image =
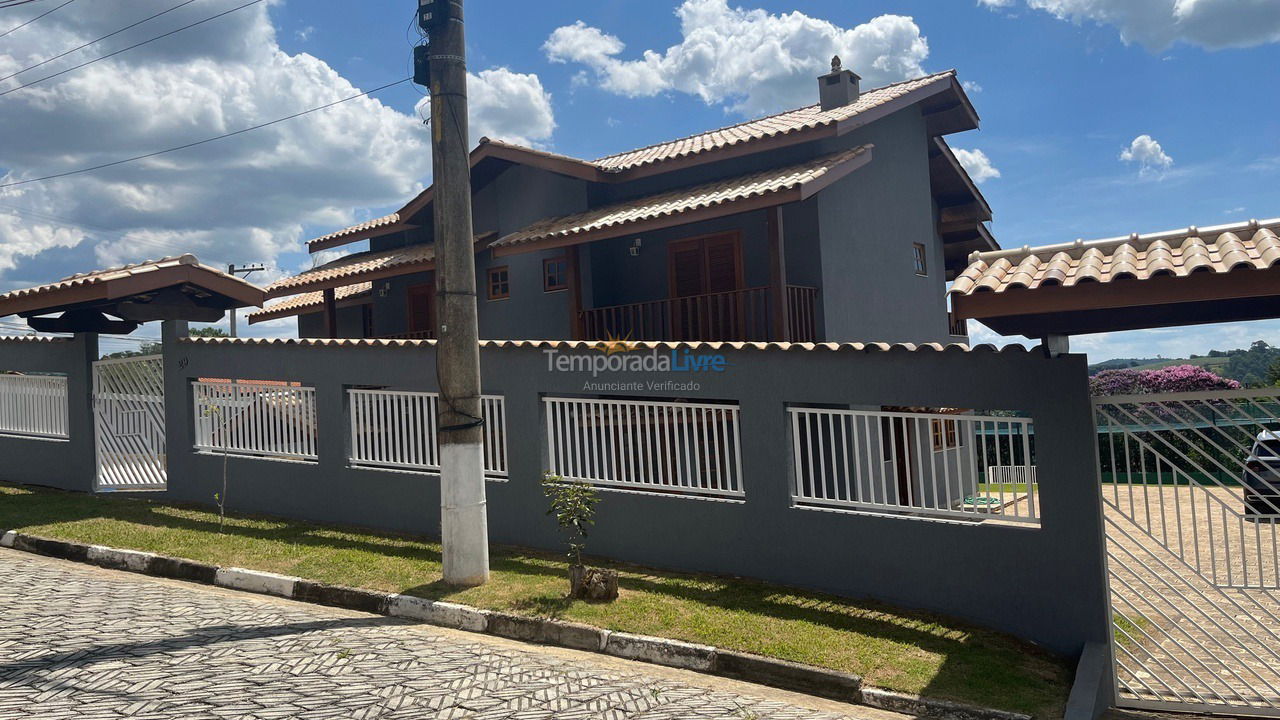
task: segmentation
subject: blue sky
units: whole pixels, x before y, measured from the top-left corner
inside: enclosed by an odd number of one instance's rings
[[[1251,0],[970,0],[955,1],[701,0],[642,2],[552,0],[541,3],[468,3],[470,70],[491,73],[473,93],[484,100],[480,131],[512,133],[549,150],[589,158],[684,135],[807,102],[832,47],[846,43],[846,64],[873,81],[956,67],[983,119],[981,131],[948,138],[954,147],[983,153],[995,172],[981,186],[995,210],[994,234],[1006,248],[1280,216],[1276,185],[1280,177],[1280,3]],[[102,179],[45,183],[18,196],[0,194],[0,289],[46,281],[112,261],[136,259],[187,246],[213,262],[270,261],[276,273],[294,273],[308,264],[300,241],[396,207],[430,177],[425,133],[414,117],[421,94],[408,84],[379,94],[377,103],[349,103],[330,120],[303,119],[268,142],[235,140],[169,167],[143,164]],[[29,153],[0,147],[0,167],[16,179],[203,137],[347,95],[346,83],[365,90],[408,75],[414,0],[283,0],[212,24],[119,62],[117,85],[54,81],[39,102],[64,111],[50,124],[30,89],[0,99],[0,122],[30,129]],[[1120,334],[1077,341],[1093,358],[1180,353],[1241,346],[1258,337],[1280,345],[1280,321],[1236,326]],[[16,67],[143,12],[123,4],[118,18],[43,20],[44,32],[0,38],[0,70]],[[149,119],[165,104],[176,120],[167,126],[116,138],[128,115],[104,131],[78,100],[76,93],[103,93],[103,107]],[[160,31],[240,3],[200,0],[154,25]],[[35,13],[37,4],[0,14],[0,31]],[[184,192],[158,192],[156,185],[182,170]],[[772,56],[758,52],[757,30],[783,44]],[[86,144],[99,137],[103,147],[60,153],[69,137]],[[150,104],[143,76],[167,88]],[[148,25],[121,39],[120,46],[149,36]],[[551,48],[549,38],[565,27],[579,29]],[[182,68],[180,77],[166,79],[159,67]],[[144,0],[155,12],[173,3]],[[1138,156],[1124,162],[1120,154],[1132,146]],[[201,161],[219,166],[211,180]],[[105,74],[114,60],[92,67]]]

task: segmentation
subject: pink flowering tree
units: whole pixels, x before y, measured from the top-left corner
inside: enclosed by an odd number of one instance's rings
[[[1126,395],[1240,389],[1240,382],[1224,378],[1197,365],[1178,365],[1154,370],[1109,370],[1100,372],[1090,378],[1091,394],[1095,396]]]

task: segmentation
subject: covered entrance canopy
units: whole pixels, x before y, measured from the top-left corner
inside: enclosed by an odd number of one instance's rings
[[[1124,237],[1095,241],[971,254],[969,267],[957,278],[949,292],[957,319],[974,319],[1004,335],[1023,335],[1031,338],[1262,319],[1280,317],[1280,218],[1276,219]]]
[[[213,322],[220,320],[228,309],[250,306],[260,307],[266,299],[262,288],[200,263],[192,254],[71,276],[58,282],[0,295],[0,317],[15,314],[26,319],[32,329],[43,332],[90,332],[114,334],[130,334],[143,322],[162,320]]]

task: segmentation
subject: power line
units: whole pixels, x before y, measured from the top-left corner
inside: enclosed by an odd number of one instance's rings
[[[22,85],[0,92],[0,97],[68,73],[150,43],[173,35],[257,4],[264,0],[252,0],[239,6],[149,39],[93,59]]]
[[[213,137],[162,150],[107,163],[51,175],[2,184],[0,184],[0,189],[17,186],[91,172],[187,149],[250,132],[323,110],[408,82],[412,78],[405,78],[361,93],[277,119]]]
[[[65,6],[70,4],[76,0],[67,0],[67,1],[43,13],[0,34],[0,38],[4,37],[15,31],[33,23]]]
[[[0,82],[7,80],[71,54],[126,31],[168,13],[190,4],[197,0],[186,0],[179,4],[155,14],[108,34],[83,44],[77,47],[46,59],[4,77],[0,77]]]

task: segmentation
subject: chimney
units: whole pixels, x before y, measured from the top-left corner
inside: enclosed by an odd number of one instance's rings
[[[849,105],[857,101],[860,95],[860,78],[856,73],[842,68],[841,59],[836,55],[832,60],[831,73],[819,77],[820,104],[821,110],[826,111]]]

